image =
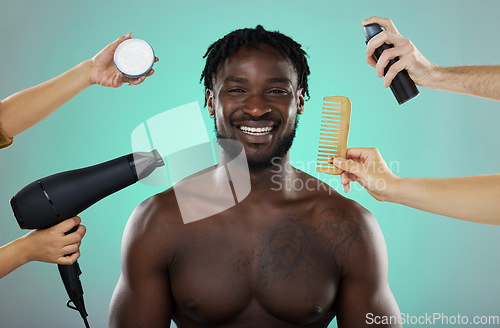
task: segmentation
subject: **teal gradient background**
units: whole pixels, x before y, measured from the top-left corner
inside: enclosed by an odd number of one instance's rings
[[[420,88],[421,95],[400,107],[389,89],[384,89],[373,68],[366,64],[365,45],[361,21],[373,15],[392,18],[400,32],[411,40],[430,61],[445,66],[484,64],[499,64],[498,19],[500,4],[497,0],[461,1],[444,0],[402,1],[264,1],[240,2],[224,0],[202,1],[87,1],[49,0],[45,1],[3,0],[0,5],[0,98],[52,78],[95,54],[112,41],[129,32],[150,42],[160,60],[154,67],[157,72],[141,86],[114,89],[92,86],[64,105],[46,120],[16,137],[13,146],[0,152],[0,245],[5,244],[24,234],[18,227],[8,204],[9,199],[25,185],[41,177],[102,162],[131,152],[130,135],[135,127],[149,118],[171,108],[195,101],[203,102],[204,89],[198,82],[204,63],[203,55],[210,44],[234,29],[262,24],[267,29],[281,31],[301,43],[309,54],[311,99],[307,103],[292,150],[292,160],[300,169],[305,162],[314,162],[317,149],[321,105],[323,96],[344,95],[351,99],[353,106],[349,147],[377,147],[398,176],[429,178],[463,176],[498,173],[500,165],[499,144],[500,103],[494,101]],[[385,236],[389,257],[389,282],[401,311],[408,314],[443,313],[447,315],[500,315],[500,227],[482,225],[454,220],[397,205],[377,202],[357,186],[346,196],[360,203],[375,215]],[[80,214],[88,230],[81,248],[82,278],[90,324],[94,328],[106,326],[109,302],[120,273],[120,247],[122,232],[129,216],[138,203],[165,188],[136,184],[109,197]],[[4,328],[23,327],[84,327],[79,315],[64,306],[67,299],[55,265],[30,263],[0,280],[0,326]],[[341,193],[338,177],[319,175]],[[203,112],[208,131],[213,130],[207,113]],[[308,172],[315,175],[314,166],[309,164]]]

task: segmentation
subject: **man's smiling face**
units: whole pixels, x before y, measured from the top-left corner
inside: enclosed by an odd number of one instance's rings
[[[221,64],[216,73],[213,90],[206,90],[207,104],[210,114],[215,116],[215,123],[218,139],[234,139],[240,141],[245,149],[250,168],[258,169],[271,166],[273,157],[281,157],[286,154],[292,144],[296,128],[297,114],[302,114],[304,107],[304,90],[298,88],[298,79],[297,74],[291,62],[270,45],[260,43],[259,49],[242,47],[230,56]]]

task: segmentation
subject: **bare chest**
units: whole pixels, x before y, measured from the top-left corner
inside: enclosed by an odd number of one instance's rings
[[[331,226],[316,219],[310,220],[305,212],[278,212],[268,213],[270,217],[251,217],[252,213],[235,217],[222,217],[191,227],[169,272],[170,283],[174,300],[177,305],[177,318],[195,322],[204,325],[212,325],[249,320],[259,320],[274,327],[291,327],[299,325],[323,326],[319,323],[334,317],[332,307],[337,293],[339,282],[339,274],[335,262],[336,240]]]

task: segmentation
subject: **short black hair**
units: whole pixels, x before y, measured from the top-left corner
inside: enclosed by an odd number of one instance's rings
[[[281,55],[289,59],[293,65],[298,75],[298,87],[304,89],[305,94],[309,98],[308,83],[308,76],[310,72],[306,57],[307,53],[303,50],[301,45],[289,37],[277,31],[267,31],[261,25],[257,25],[256,28],[246,28],[233,31],[209,46],[203,58],[206,58],[206,65],[201,75],[200,82],[204,81],[205,91],[208,89],[212,90],[216,72],[220,64],[232,54],[243,46],[247,47],[252,47],[260,50],[258,43],[264,43],[273,47],[279,51]]]

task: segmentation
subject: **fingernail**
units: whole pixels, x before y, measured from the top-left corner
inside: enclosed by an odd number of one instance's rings
[[[343,159],[338,157],[336,157],[335,159],[334,157],[333,163],[336,167],[337,166],[341,165]]]

